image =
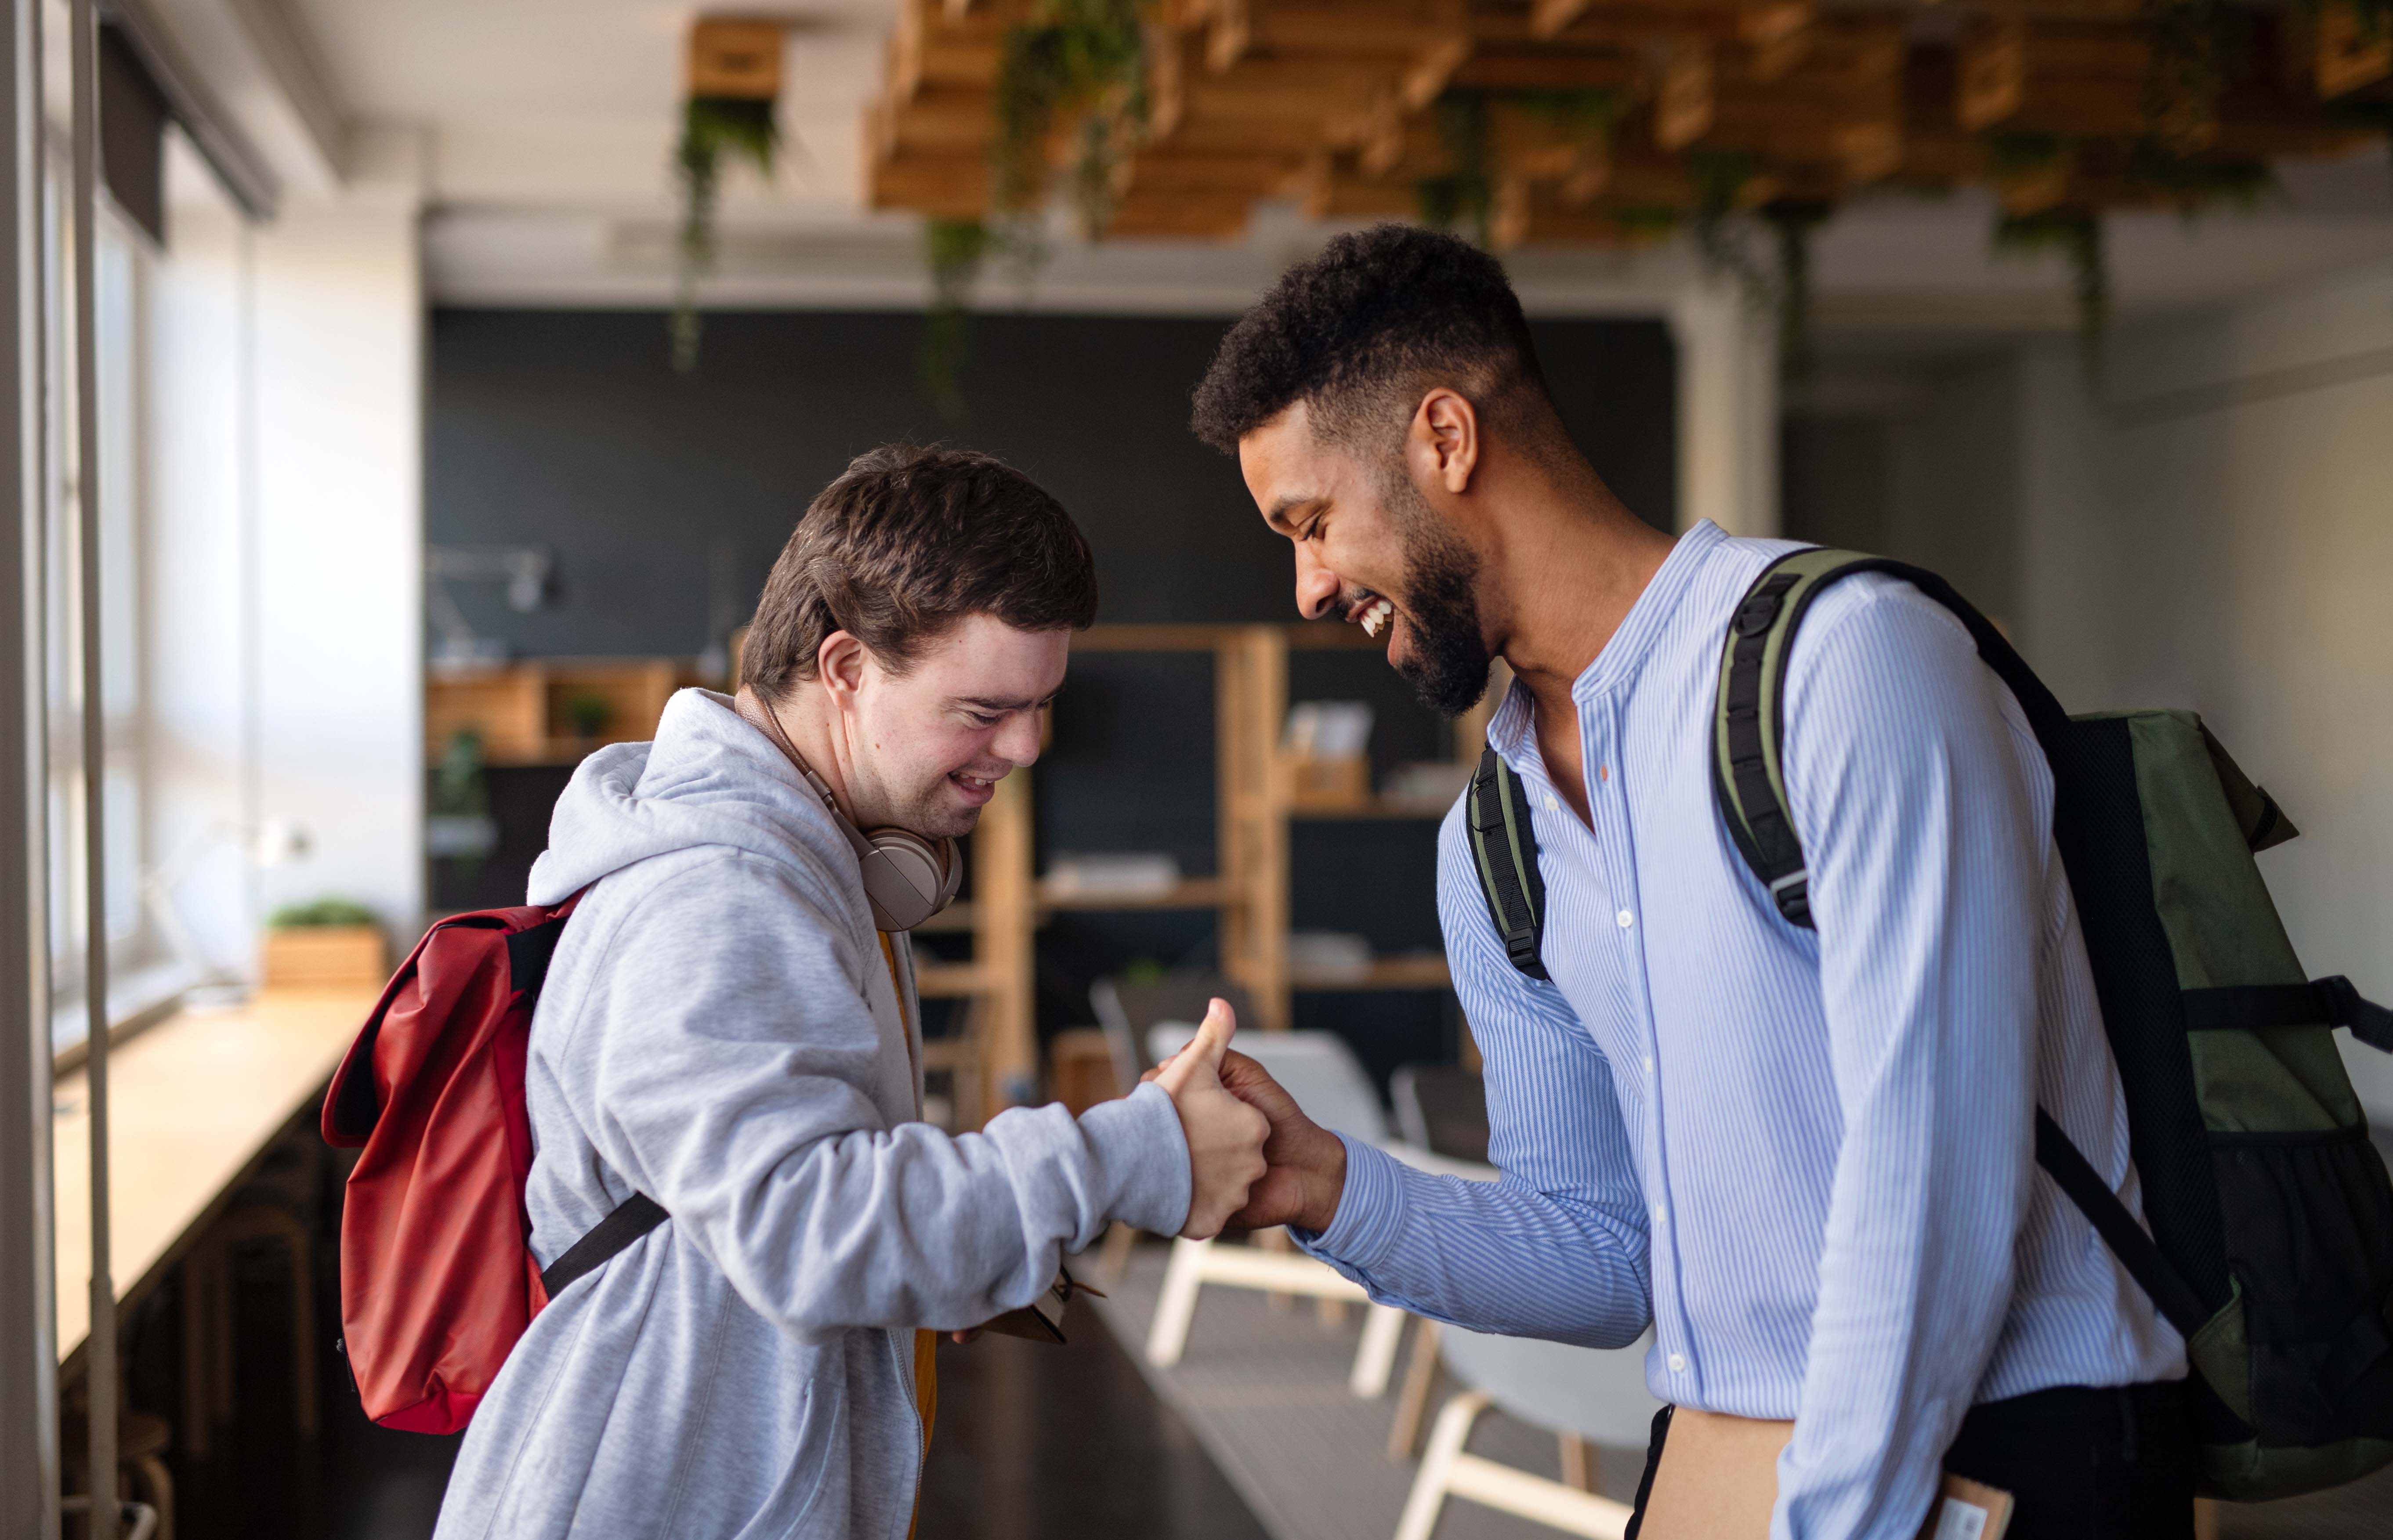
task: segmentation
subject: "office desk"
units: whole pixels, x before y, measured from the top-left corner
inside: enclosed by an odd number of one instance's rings
[[[120,1301],[152,1285],[296,1115],[315,1106],[339,1059],[378,998],[379,986],[264,990],[243,1008],[227,1011],[180,1013],[137,1036],[110,1055],[112,1274]],[[79,1353],[89,1328],[90,1220],[89,1115],[85,1076],[79,1071],[56,1082],[54,1130],[57,1311],[61,1362]]]

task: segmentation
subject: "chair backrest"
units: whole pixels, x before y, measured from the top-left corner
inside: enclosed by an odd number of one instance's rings
[[[1630,1347],[1618,1350],[1593,1350],[1536,1339],[1474,1333],[1449,1325],[1440,1331],[1440,1352],[1443,1363],[1460,1381],[1487,1395],[1506,1413],[1550,1431],[1575,1433],[1601,1446],[1641,1450],[1649,1443],[1652,1418],[1661,1404],[1647,1387],[1643,1364],[1651,1331]]]
[[[1398,1068],[1391,1078],[1391,1094],[1396,1129],[1406,1142],[1456,1159],[1484,1163],[1487,1158],[1489,1129],[1484,1081],[1480,1075],[1458,1065],[1408,1065]]]
[[[1307,1115],[1322,1126],[1376,1143],[1385,1143],[1391,1136],[1385,1113],[1370,1079],[1341,1038],[1323,1031],[1278,1032],[1241,1030],[1232,1045],[1258,1062],[1285,1088]],[[1170,1056],[1195,1034],[1194,1021],[1160,1024],[1149,1031],[1147,1047],[1155,1062]]]
[[[1250,998],[1242,986],[1216,973],[1187,969],[1137,983],[1112,977],[1102,978],[1091,986],[1091,1004],[1105,1035],[1118,1086],[1127,1093],[1159,1059],[1146,1051],[1151,1029],[1162,1023],[1191,1023],[1180,1040],[1194,1032],[1193,1024],[1202,1019],[1213,996],[1227,999],[1241,1024],[1250,1026],[1256,1018]]]

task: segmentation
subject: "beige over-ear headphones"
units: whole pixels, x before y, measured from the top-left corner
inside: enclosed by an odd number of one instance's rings
[[[960,886],[962,864],[954,840],[944,837],[933,840],[895,826],[861,832],[839,808],[827,784],[806,763],[783,730],[775,712],[749,687],[741,686],[733,702],[739,715],[776,744],[819,798],[857,855],[866,894],[878,929],[904,933],[921,925],[952,903]]]

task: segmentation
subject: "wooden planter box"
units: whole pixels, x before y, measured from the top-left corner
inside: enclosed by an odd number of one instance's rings
[[[386,979],[390,967],[383,933],[377,926],[297,926],[270,930],[265,940],[263,974],[267,986],[290,987],[379,985]]]

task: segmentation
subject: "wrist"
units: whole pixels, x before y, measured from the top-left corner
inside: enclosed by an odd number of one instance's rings
[[[1318,1142],[1308,1154],[1305,1212],[1300,1226],[1314,1234],[1326,1233],[1334,1222],[1344,1191],[1348,1163],[1345,1143],[1338,1135],[1316,1126],[1313,1131]]]

